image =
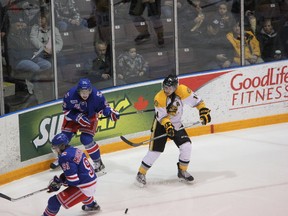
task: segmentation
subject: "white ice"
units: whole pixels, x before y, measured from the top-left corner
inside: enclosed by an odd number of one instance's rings
[[[146,176],[148,182],[146,188],[139,188],[134,183],[136,172],[147,150],[147,145],[131,149],[103,155],[103,159],[106,166],[107,174],[99,178],[97,191],[95,197],[102,209],[98,216],[117,216],[124,215],[125,209],[128,208],[128,216],[212,216],[288,216],[288,123],[279,124],[228,132],[192,137],[193,143],[191,160],[189,171],[195,178],[194,184],[187,184],[178,181],[176,164],[178,159],[178,148],[170,141],[164,152],[149,171]],[[13,202],[0,198],[0,216],[40,216],[45,208],[48,198],[52,195],[45,192],[41,192],[30,197]],[[46,187],[49,181],[55,174],[60,174],[60,170],[54,171],[50,170],[9,183],[0,187],[0,192],[16,198],[40,189]],[[61,208],[59,216],[76,216],[91,215],[81,211],[81,203],[70,209]]]

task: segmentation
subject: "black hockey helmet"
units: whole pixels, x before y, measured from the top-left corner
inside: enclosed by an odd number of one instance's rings
[[[163,87],[165,86],[170,87],[172,86],[176,88],[178,84],[178,77],[175,75],[169,74],[171,75],[169,75],[164,79],[163,83]]]

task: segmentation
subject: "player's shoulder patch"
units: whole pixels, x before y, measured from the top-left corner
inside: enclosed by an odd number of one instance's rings
[[[177,96],[178,95],[181,99],[184,99],[191,95],[193,91],[188,87],[185,85],[182,84],[178,86],[175,92]]]
[[[157,107],[166,107],[166,101],[167,97],[162,89],[161,91],[160,91],[155,95],[154,100],[154,106]]]

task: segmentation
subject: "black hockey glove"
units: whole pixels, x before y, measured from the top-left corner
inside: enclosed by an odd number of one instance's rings
[[[49,193],[57,191],[61,188],[62,185],[66,183],[66,177],[64,173],[62,173],[59,177],[55,175],[51,181],[50,182],[48,186],[48,190],[47,192]]]
[[[171,122],[167,122],[164,126],[166,131],[167,136],[171,138],[174,137],[175,133],[174,127]]]
[[[51,179],[48,186],[48,190],[47,192],[49,193],[54,192],[59,190],[62,185],[61,181],[58,177],[58,176],[55,175],[52,180]]]
[[[202,125],[205,125],[211,121],[210,110],[208,108],[204,107],[200,109],[199,112],[200,119],[202,123]]]

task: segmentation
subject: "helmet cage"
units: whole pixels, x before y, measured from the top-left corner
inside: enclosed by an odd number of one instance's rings
[[[163,84],[163,88],[166,87],[174,87],[176,89],[178,85],[178,77],[174,75],[170,75],[164,79]]]
[[[63,151],[64,151],[66,147],[69,143],[69,140],[67,136],[63,133],[60,133],[56,135],[55,136],[52,140],[51,143],[52,144],[51,149],[55,154],[59,154]]]
[[[78,83],[77,90],[79,92],[82,90],[88,90],[91,94],[92,88],[92,86],[90,80],[86,78],[82,78]]]

